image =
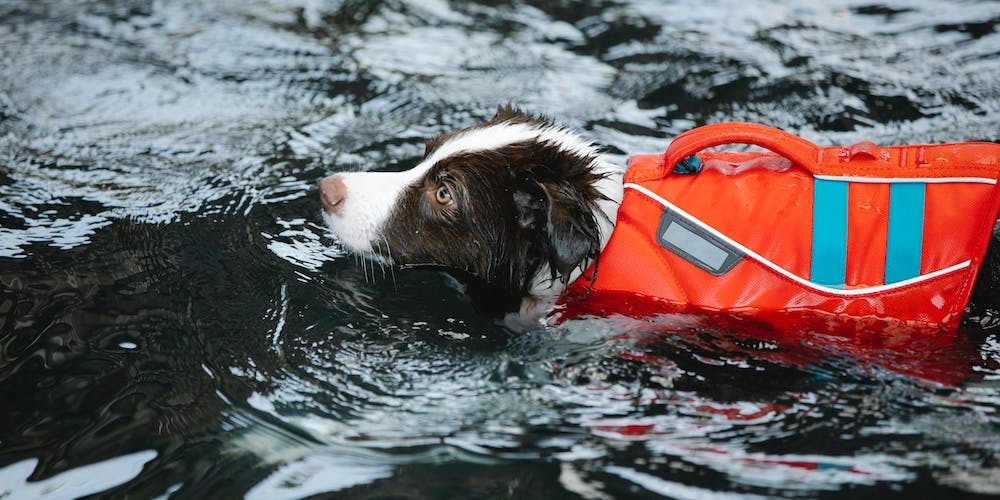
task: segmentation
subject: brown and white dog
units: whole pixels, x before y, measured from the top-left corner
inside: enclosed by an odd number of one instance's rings
[[[424,157],[414,168],[400,172],[363,172],[335,173],[319,182],[324,220],[340,242],[353,252],[389,266],[438,268],[450,273],[466,285],[466,289],[478,310],[492,316],[504,316],[507,325],[518,330],[530,327],[548,313],[566,287],[597,261],[612,233],[623,194],[622,169],[611,164],[593,143],[545,118],[505,106],[488,122],[431,139],[427,144]],[[1000,324],[1000,228],[999,224],[974,290],[969,318],[987,329]]]
[[[623,191],[622,172],[603,157],[594,144],[548,120],[505,105],[485,123],[434,138],[427,143],[424,157],[414,168],[400,172],[363,172],[335,173],[319,182],[325,222],[343,245],[360,255],[392,266],[441,268],[462,281],[478,309],[490,315],[507,315],[508,324],[534,323],[574,279],[595,262],[611,234]]]

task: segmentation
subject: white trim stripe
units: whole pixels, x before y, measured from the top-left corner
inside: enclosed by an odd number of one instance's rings
[[[951,177],[929,178],[886,178],[876,177],[846,176],[814,175],[814,178],[826,180],[865,183],[929,183],[933,184],[938,183],[974,183],[996,185],[998,180],[992,178],[974,177]]]
[[[542,125],[535,123],[514,123],[503,122],[489,126],[462,131],[442,144],[426,159],[420,162],[413,170],[424,173],[440,161],[456,154],[496,149],[513,144],[534,141],[553,144],[561,150],[573,155],[585,157],[598,157],[598,152],[595,146],[565,129],[551,125]]]
[[[625,183],[623,187],[637,191],[670,209],[699,227],[731,245],[750,257],[776,272],[804,286],[833,295],[854,296],[881,292],[896,289],[951,273],[971,266],[971,260],[967,260],[949,267],[899,282],[883,285],[852,289],[841,289],[817,284],[803,278],[787,270],[708,225],[645,187],[632,183]]]

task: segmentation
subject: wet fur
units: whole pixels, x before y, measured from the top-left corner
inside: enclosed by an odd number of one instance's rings
[[[389,252],[397,262],[432,265],[450,271],[469,286],[468,290],[480,311],[494,315],[516,311],[530,292],[538,276],[544,272],[549,280],[566,282],[574,269],[599,259],[601,246],[597,216],[604,216],[595,203],[607,198],[593,187],[601,175],[591,170],[592,158],[568,155],[551,144],[515,143],[496,149],[468,152],[450,156],[439,162],[419,182],[408,189],[391,215],[399,223],[385,229]],[[483,128],[498,123],[534,122],[551,126],[546,120],[521,113],[511,108],[502,108]],[[448,186],[456,201],[456,208],[437,210],[428,199],[428,194],[442,185]],[[449,136],[431,139],[427,146],[425,157],[433,153]]]
[[[505,105],[487,122],[428,140],[423,158],[416,168],[428,168],[419,178],[405,178],[406,185],[392,198],[393,207],[379,227],[362,239],[378,242],[362,253],[377,260],[405,267],[429,267],[445,270],[463,282],[477,309],[492,316],[523,312],[545,296],[557,296],[570,281],[596,262],[613,226],[621,189],[620,171],[611,172],[593,146],[544,117],[529,114]],[[488,142],[511,132],[514,128],[522,139],[490,148],[450,151],[457,143],[478,133]],[[434,193],[444,185],[455,200],[454,206],[444,207],[434,202]],[[597,187],[602,185],[615,187],[605,194]],[[380,175],[376,173],[358,173],[345,176]]]
[[[531,322],[531,314],[526,311],[556,296],[587,267],[598,264],[600,255],[614,224],[614,215],[621,193],[611,197],[597,188],[612,175],[620,186],[620,172],[611,174],[594,149],[568,151],[556,141],[522,140],[491,148],[457,152],[436,160],[421,177],[410,180],[392,201],[394,205],[383,224],[367,236],[371,249],[355,249],[367,257],[402,267],[426,267],[444,270],[463,282],[478,311],[494,317],[517,312]],[[967,316],[969,322],[989,328],[1000,325],[1000,224],[998,226],[976,284]],[[422,162],[428,162],[441,147],[477,131],[505,125],[520,125],[572,135],[548,119],[505,106],[486,123],[429,139]],[[457,203],[452,207],[436,206],[432,199],[439,186],[447,186]],[[380,175],[367,173],[350,175]]]

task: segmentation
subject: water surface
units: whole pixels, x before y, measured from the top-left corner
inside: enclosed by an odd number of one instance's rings
[[[333,170],[404,169],[418,161],[425,138],[490,117],[497,104],[512,102],[556,118],[605,146],[622,165],[626,154],[661,151],[676,134],[700,124],[726,120],[757,121],[793,131],[825,146],[867,139],[888,144],[1000,139],[1000,4],[988,1],[871,3],[866,1],[578,2],[312,1],[105,1],[9,0],[0,4],[0,402],[0,498],[72,498],[86,495],[283,498],[336,494],[352,497],[487,498],[759,496],[763,497],[1000,495],[1000,341],[995,330],[968,325],[956,335],[930,339],[905,334],[846,338],[823,332],[773,332],[756,326],[682,315],[653,319],[581,318],[519,336],[476,315],[453,281],[437,273],[380,268],[347,255],[321,226],[315,182]]]

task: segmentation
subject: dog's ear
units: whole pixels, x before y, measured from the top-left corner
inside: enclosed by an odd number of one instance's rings
[[[572,271],[583,263],[585,259],[596,258],[600,250],[598,226],[591,207],[575,189],[555,183],[541,183],[524,177],[513,191],[513,199],[519,228],[538,231],[542,236],[542,250],[546,252],[548,260],[554,276],[558,275],[566,280]]]
[[[578,191],[565,185],[545,183],[543,186],[549,198],[548,231],[550,242],[550,262],[564,280],[568,280],[570,273],[587,259],[596,258],[600,251],[600,241],[599,230],[591,204],[584,199]]]
[[[515,211],[517,224],[522,229],[534,228],[539,229],[544,228],[547,224],[550,204],[550,200],[547,192],[543,186],[527,175],[518,180],[512,192],[513,203]]]

